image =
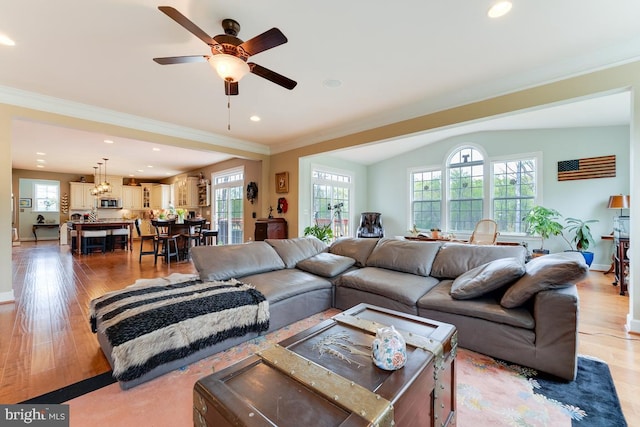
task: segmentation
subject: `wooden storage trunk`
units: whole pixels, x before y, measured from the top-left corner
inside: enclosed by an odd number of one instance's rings
[[[352,426],[450,426],[455,424],[455,396],[456,392],[455,361],[457,338],[455,326],[365,304],[361,304],[215,374],[200,379],[194,386],[194,426],[277,426],[281,427]],[[386,371],[376,367],[370,358],[371,346],[377,328],[392,325],[406,338],[408,359],[404,367],[396,371]]]

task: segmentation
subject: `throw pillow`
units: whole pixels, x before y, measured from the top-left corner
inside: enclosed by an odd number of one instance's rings
[[[355,265],[359,267],[364,267],[369,256],[380,239],[374,238],[354,238],[344,237],[336,240],[329,248],[329,252],[340,255],[352,258],[356,261]]]
[[[495,260],[472,269],[455,279],[452,285],[450,293],[453,298],[458,299],[467,299],[476,298],[510,283],[521,277],[525,272],[525,267],[521,261],[514,257]]]
[[[583,279],[588,274],[588,268],[581,253],[573,252],[563,253],[547,255],[535,258],[526,265],[526,271],[524,275],[506,291],[501,300],[500,304],[506,308],[514,308],[523,304],[538,292],[545,290],[567,287]]]
[[[322,252],[312,257],[299,262],[296,266],[299,269],[321,276],[329,278],[333,277],[345,271],[355,264],[355,259],[326,252]]]

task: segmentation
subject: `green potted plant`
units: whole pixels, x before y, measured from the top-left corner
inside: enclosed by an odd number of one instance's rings
[[[556,210],[537,205],[532,208],[523,219],[527,227],[528,232],[533,235],[538,235],[541,239],[541,245],[539,249],[532,249],[533,256],[538,256],[549,253],[549,250],[544,249],[544,241],[551,236],[557,235],[561,235],[564,227],[558,220],[562,215]]]
[[[593,238],[589,224],[597,222],[599,221],[594,219],[588,220],[583,220],[576,218],[567,218],[565,229],[568,233],[573,234],[571,241],[565,238],[571,249],[581,252],[585,259],[585,261],[590,267],[594,257],[593,252],[588,251],[588,248],[596,244],[595,239]]]
[[[326,243],[329,243],[333,237],[333,232],[330,224],[322,226],[316,224],[312,226],[307,226],[304,230],[304,236],[312,235],[316,237],[320,240]]]

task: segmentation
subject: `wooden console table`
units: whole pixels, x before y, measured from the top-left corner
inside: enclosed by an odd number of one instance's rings
[[[38,238],[36,232],[38,228],[58,228],[58,240],[60,237],[60,224],[44,223],[37,223],[32,225],[32,232],[35,238],[35,239],[36,244],[38,242]]]
[[[627,291],[626,274],[629,264],[629,260],[626,252],[629,250],[630,238],[616,237],[614,239],[615,248],[614,257],[614,272],[615,278],[613,284],[614,286],[618,284],[620,285],[620,295],[625,295]]]

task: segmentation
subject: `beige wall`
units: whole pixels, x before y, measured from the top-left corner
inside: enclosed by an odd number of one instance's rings
[[[10,191],[11,118],[17,116],[88,130],[155,142],[192,148],[217,150],[230,153],[241,158],[262,160],[260,214],[264,215],[270,205],[274,206],[280,194],[276,193],[273,181],[275,172],[289,171],[289,193],[285,195],[289,203],[289,211],[285,216],[289,223],[289,230],[295,232],[298,228],[298,159],[305,156],[447,126],[585,96],[619,90],[631,90],[633,103],[640,106],[640,62],[635,62],[532,88],[470,104],[326,141],[267,157],[228,148],[121,127],[109,125],[12,106],[0,105],[0,142],[2,146],[0,165],[4,178],[0,185],[0,196],[9,199]],[[10,208],[3,204],[6,208],[0,214],[0,269],[2,276],[0,284],[0,295],[11,293],[10,232]],[[633,113],[631,127],[631,196],[633,200],[640,200],[640,188],[634,184],[640,177],[640,172],[636,172],[634,167],[640,160],[640,112],[632,109]],[[640,282],[640,270],[633,267],[640,264],[640,251],[632,251],[632,289],[630,300],[630,325],[633,330],[640,332],[640,297],[634,298],[635,283]],[[635,216],[632,208],[632,240],[640,241],[640,216]]]

